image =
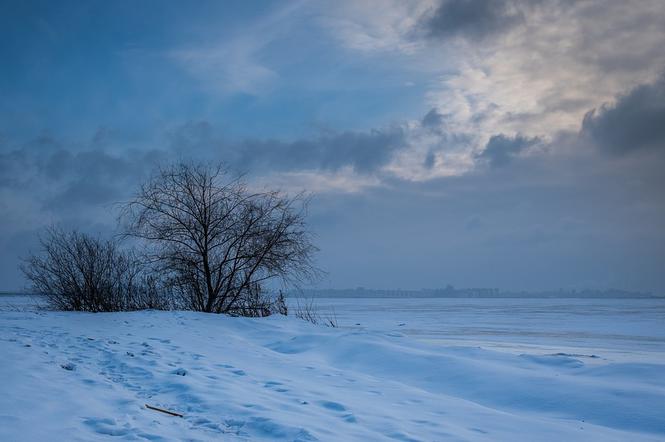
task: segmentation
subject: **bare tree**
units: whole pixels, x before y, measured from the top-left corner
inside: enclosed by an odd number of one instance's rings
[[[181,307],[199,311],[248,316],[264,316],[272,313],[271,300],[265,292],[266,283],[271,280],[280,280],[285,283],[302,281],[313,277],[318,273],[312,262],[312,255],[317,249],[312,243],[305,221],[307,200],[301,195],[290,198],[278,192],[251,192],[241,178],[233,178],[222,167],[193,163],[180,163],[160,170],[142,185],[133,199],[125,205],[120,218],[126,235],[143,240],[149,257],[177,295]]]
[[[32,284],[33,290],[46,296],[48,306],[55,309],[97,312],[133,310],[145,308],[168,308],[167,301],[156,288],[155,284],[143,271],[143,267],[133,254],[122,250],[115,241],[99,239],[76,231],[67,232],[52,226],[40,239],[41,251],[24,259],[21,269],[26,277]]]

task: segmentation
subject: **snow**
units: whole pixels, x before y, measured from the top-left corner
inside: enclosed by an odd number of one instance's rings
[[[410,299],[385,298],[381,299],[363,298],[356,299],[324,298],[317,300],[317,306],[323,315],[335,316],[340,324],[362,330],[378,330],[401,333],[423,341],[447,345],[478,346],[517,354],[526,353],[546,354],[551,353],[596,354],[610,361],[640,362],[665,362],[665,298],[647,299],[521,299],[517,298],[491,299],[420,298]],[[294,307],[299,301],[292,300]]]
[[[142,312],[97,314],[34,311],[22,308],[0,308],[0,441],[70,440],[186,440],[284,440],[288,441],[407,440],[665,440],[665,358],[663,330],[654,320],[665,308],[663,301],[631,308],[643,312],[618,324],[612,309],[597,303],[597,314],[582,314],[581,308],[562,316],[573,320],[558,325],[544,301],[515,310],[486,307],[483,315],[469,307],[447,315],[464,318],[469,334],[460,333],[461,323],[427,304],[438,300],[358,300],[359,309],[335,299],[323,308],[333,305],[342,328],[334,329],[309,324],[292,317],[249,319],[188,312]],[[508,316],[518,329],[513,334],[491,333],[509,325]],[[180,413],[182,419],[146,408],[146,404]],[[397,302],[404,302],[399,320],[391,315],[398,310]],[[411,312],[420,303],[431,308]],[[544,311],[540,321],[532,309]],[[562,331],[560,339],[551,330]],[[470,329],[480,327],[486,334]]]

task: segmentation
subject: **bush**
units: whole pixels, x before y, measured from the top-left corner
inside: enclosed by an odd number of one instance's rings
[[[40,239],[41,253],[31,255],[24,260],[21,269],[35,292],[45,295],[48,307],[55,309],[96,312],[104,312],[134,310],[149,308],[169,308],[170,301],[161,294],[156,280],[146,275],[138,259],[131,253],[123,251],[115,241],[101,239],[75,231],[68,232],[55,228],[49,228]]]
[[[274,301],[274,305],[273,307],[274,313],[280,314],[284,316],[288,316],[288,308],[285,297],[282,291],[280,290],[278,295]]]
[[[338,324],[336,315],[334,311],[328,313],[324,316],[321,315],[314,303],[314,298],[302,300],[298,298],[295,313],[295,317],[311,323],[315,325],[324,325],[333,328],[337,328]]]

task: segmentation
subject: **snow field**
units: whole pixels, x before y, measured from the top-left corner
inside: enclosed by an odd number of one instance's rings
[[[394,332],[321,328],[290,317],[250,319],[186,312],[144,312],[97,314],[23,311],[4,311],[0,313],[0,441],[75,440],[224,440],[347,441],[358,440],[438,441],[449,440],[665,440],[665,363],[612,362],[592,354],[513,354],[474,347],[433,345]],[[145,403],[184,414],[183,418],[169,416],[146,408]]]

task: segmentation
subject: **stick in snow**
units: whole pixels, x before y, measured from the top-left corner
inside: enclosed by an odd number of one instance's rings
[[[164,413],[170,415],[178,417],[184,417],[182,414],[164,409],[148,405],[149,404],[145,404],[146,408]]]

